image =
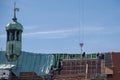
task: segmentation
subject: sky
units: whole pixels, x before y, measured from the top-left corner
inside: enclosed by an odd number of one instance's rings
[[[119,52],[120,50],[120,21],[120,0],[16,0],[16,7],[20,9],[20,10],[17,14],[17,21],[22,24],[24,28],[22,36],[22,51],[32,52],[37,53],[81,53],[80,43],[84,43],[83,50],[87,53],[109,52]],[[12,21],[13,15],[14,0],[0,0],[0,49],[5,51],[6,49],[6,33],[5,26]]]

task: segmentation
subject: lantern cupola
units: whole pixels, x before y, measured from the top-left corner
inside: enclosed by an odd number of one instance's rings
[[[22,45],[22,36],[23,28],[22,24],[20,24],[17,20],[16,15],[16,11],[20,10],[17,8],[16,7],[16,3],[14,3],[14,17],[12,18],[12,22],[8,23],[6,27],[7,36],[6,45],[6,56],[8,60],[9,61],[13,61],[17,60],[21,53]]]

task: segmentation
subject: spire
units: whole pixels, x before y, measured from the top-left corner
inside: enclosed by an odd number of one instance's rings
[[[16,15],[16,11],[19,11],[19,8],[16,8],[16,2],[14,2],[14,16],[12,20],[15,22],[17,21]]]

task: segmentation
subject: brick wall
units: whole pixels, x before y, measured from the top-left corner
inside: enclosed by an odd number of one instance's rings
[[[12,75],[12,80],[43,80],[45,79],[39,76],[36,76],[38,75],[34,72],[21,72],[19,77],[13,76]]]
[[[86,75],[86,68],[87,70],[86,66],[87,68],[86,64],[88,64],[88,68],[87,77],[89,78],[94,77],[99,74],[101,74],[101,60],[99,59],[80,59],[82,60],[78,59],[74,60],[75,59],[71,59],[67,60],[63,60],[62,63],[62,70],[60,71],[60,75],[57,70],[55,72],[54,70],[54,74],[53,78],[64,78],[66,80],[65,78],[68,78],[66,77],[71,78],[74,80],[80,80],[80,78],[84,79]]]
[[[109,76],[108,79],[109,80],[120,80],[120,52],[112,52],[111,55],[112,63],[113,75]]]

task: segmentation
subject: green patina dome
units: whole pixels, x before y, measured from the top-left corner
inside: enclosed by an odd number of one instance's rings
[[[6,29],[7,30],[19,30],[23,31],[23,26],[19,23],[16,21],[12,21],[12,22],[7,24]]]

